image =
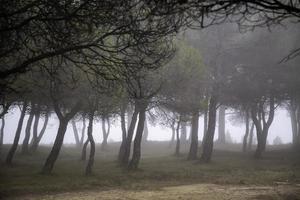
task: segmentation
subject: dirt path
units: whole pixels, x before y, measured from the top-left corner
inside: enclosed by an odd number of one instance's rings
[[[74,192],[46,195],[28,195],[12,199],[33,200],[47,200],[60,199],[65,200],[67,199],[78,200],[139,200],[143,199],[148,200],[167,200],[171,199],[192,200],[197,200],[201,199],[208,200],[256,200],[254,199],[261,200],[300,200],[300,185],[287,185],[265,186],[267,187],[259,186],[227,186],[211,184],[196,184],[190,185],[169,187],[165,187],[160,190],[153,191],[141,190],[137,191],[123,190],[95,191]]]

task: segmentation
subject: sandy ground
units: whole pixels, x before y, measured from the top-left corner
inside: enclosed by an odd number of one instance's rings
[[[97,191],[93,191],[71,192],[46,195],[28,195],[12,198],[9,199],[36,200],[47,200],[60,199],[65,200],[67,199],[78,200],[139,200],[143,199],[148,200],[168,200],[172,199],[193,200],[243,200],[243,199],[250,200],[278,200],[282,199],[287,200],[300,200],[300,185],[278,184],[274,186],[233,186],[227,185],[205,184],[194,184],[192,185],[185,185],[181,186],[165,187],[155,191],[143,190],[134,191],[130,190],[119,190]]]

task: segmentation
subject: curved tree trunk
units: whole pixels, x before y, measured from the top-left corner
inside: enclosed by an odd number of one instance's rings
[[[24,101],[23,106],[19,120],[13,144],[10,149],[6,158],[6,164],[12,164],[12,161],[15,153],[18,146],[18,144],[20,136],[23,123],[27,107],[27,102],[25,102]]]
[[[57,104],[55,102],[54,104],[54,108],[59,120],[59,126],[55,141],[50,153],[48,156],[46,161],[42,169],[42,173],[45,174],[50,174],[57,159],[61,148],[63,143],[63,141],[66,131],[68,123],[75,115],[79,110],[81,107],[81,102],[77,102],[75,106],[71,109],[71,111],[64,116],[61,112]]]
[[[35,108],[34,108],[35,106],[32,102],[31,105],[31,109],[27,122],[25,130],[25,135],[22,145],[22,154],[28,154],[29,150],[28,151],[29,147],[28,149],[30,136],[32,124],[35,112]]]
[[[104,150],[107,148],[108,138],[110,131],[110,122],[108,117],[106,118],[107,117],[103,117],[102,120],[102,130],[103,138],[101,146],[101,149]],[[105,125],[106,124],[106,120],[107,122],[107,130]]]
[[[251,113],[252,119],[256,127],[257,135],[257,147],[255,152],[254,157],[258,159],[262,157],[262,153],[264,152],[266,148],[266,144],[268,133],[269,128],[273,122],[274,116],[275,107],[274,102],[274,96],[270,96],[269,110],[268,119],[266,119],[264,108],[264,102],[260,102],[257,107],[257,105],[252,107],[252,109]]]
[[[191,137],[191,141],[190,150],[188,156],[188,160],[193,160],[197,159],[198,143],[198,133],[199,117],[199,113],[198,111],[194,113],[193,112],[192,118]]]
[[[135,127],[137,120],[138,112],[139,112],[137,107],[135,105],[135,109],[132,116],[130,125],[128,131],[127,136],[124,147],[123,148],[125,149],[120,149],[120,153],[119,158],[121,158],[120,160],[120,164],[123,166],[128,166],[128,164],[130,153],[132,139],[134,132]],[[122,145],[121,146],[122,148]]]
[[[89,139],[87,138],[83,145],[81,157],[81,160],[84,161],[86,160],[86,156],[87,146],[89,142]]]
[[[49,115],[50,114],[46,113],[44,121],[43,126],[38,136],[35,140],[32,140],[32,143],[30,149],[31,152],[36,152],[39,144],[45,132],[46,128],[48,124],[49,119]]]
[[[217,101],[217,97],[216,96],[212,96],[210,99],[209,105],[208,116],[208,127],[205,139],[203,142],[203,147],[202,154],[200,160],[202,162],[206,162],[204,163],[210,162],[211,158],[212,155],[215,130],[216,120]]]
[[[90,152],[88,162],[86,167],[85,174],[88,175],[92,174],[92,169],[94,162],[95,148],[95,144],[94,139],[92,134],[93,130],[93,123],[94,115],[94,111],[91,111],[89,114],[89,122],[87,134],[88,136],[88,140],[90,144]]]
[[[140,162],[141,152],[141,143],[143,135],[145,119],[145,114],[147,106],[148,105],[140,105],[139,111],[140,110],[139,114],[139,118],[137,128],[135,137],[134,141],[134,145],[132,158],[129,164],[129,169],[134,170],[138,168],[139,160]]]
[[[60,120],[57,135],[54,144],[50,153],[43,167],[42,172],[42,173],[47,174],[51,173],[54,165],[56,161],[63,143],[64,136],[67,128],[68,122],[67,120],[63,119],[64,120]]]

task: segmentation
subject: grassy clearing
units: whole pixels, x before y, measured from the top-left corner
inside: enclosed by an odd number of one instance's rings
[[[248,186],[255,186],[259,187],[268,186],[273,186],[282,183],[295,186],[300,183],[300,163],[299,156],[287,150],[273,150],[266,153],[264,159],[260,160],[254,160],[251,154],[244,154],[234,151],[224,151],[216,150],[214,153],[214,160],[209,164],[197,164],[192,161],[186,161],[186,156],[184,153],[180,158],[172,156],[173,148],[169,149],[167,143],[156,143],[152,142],[145,145],[143,150],[144,154],[140,164],[140,170],[133,172],[127,172],[120,169],[115,161],[118,149],[116,144],[111,144],[110,149],[104,152],[97,148],[96,157],[93,176],[85,177],[84,172],[85,163],[79,160],[81,151],[73,147],[64,147],[56,164],[53,174],[49,176],[38,174],[50,148],[45,146],[37,154],[26,156],[16,155],[14,167],[0,166],[0,195],[6,197],[33,194],[53,194],[65,192],[91,191],[106,192],[113,190],[120,191],[158,191],[163,187],[197,184],[215,184],[219,186],[237,186],[241,187]]]

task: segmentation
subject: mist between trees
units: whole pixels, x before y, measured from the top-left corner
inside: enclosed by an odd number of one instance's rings
[[[34,153],[39,150],[50,117],[55,115],[59,123],[54,142],[41,170],[45,174],[51,173],[59,156],[68,124],[72,127],[77,148],[83,149],[81,159],[87,162],[85,172],[88,175],[92,174],[95,152],[96,154],[93,123],[101,120],[102,138],[101,150],[105,151],[109,145],[108,140],[112,123],[121,122],[119,133],[122,138],[117,159],[121,168],[135,171],[139,166],[142,146],[147,140],[149,124],[167,127],[173,133],[170,142],[176,156],[180,155],[182,145],[188,144],[189,148],[187,159],[207,163],[213,158],[214,143],[226,144],[225,114],[230,110],[232,119],[245,124],[242,152],[255,148],[254,158],[263,158],[267,142],[269,129],[279,108],[289,111],[292,128],[292,136],[292,149],[299,150],[300,143],[300,75],[299,60],[300,31],[299,24],[300,8],[299,1],[181,1],[96,1],[92,0],[82,1],[4,1],[1,5],[0,89],[2,126],[1,131],[1,147],[5,134],[15,134],[13,143],[5,156],[5,163],[12,166],[18,146],[22,154]],[[17,128],[15,133],[4,132],[5,115],[14,109],[20,109]],[[199,116],[204,117],[203,130],[199,130]],[[214,141],[217,117],[218,119],[218,140]],[[19,142],[22,129],[26,130],[24,140]],[[273,143],[280,144],[280,137]],[[199,138],[199,132],[203,132],[203,138]],[[188,134],[187,126],[191,127]],[[254,146],[254,137],[257,141]]]

